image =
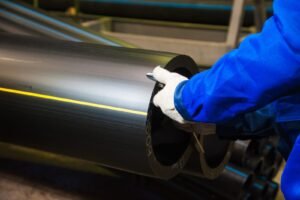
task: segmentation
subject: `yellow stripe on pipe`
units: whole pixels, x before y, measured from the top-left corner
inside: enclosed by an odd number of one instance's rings
[[[0,92],[4,92],[8,93],[21,95],[26,96],[34,97],[38,98],[51,100],[55,101],[59,101],[61,102],[74,104],[86,106],[103,109],[109,110],[126,113],[145,116],[147,115],[147,112],[145,112],[134,110],[123,108],[106,105],[88,102],[71,99],[59,97],[48,95],[31,92],[24,91],[20,90],[6,88],[0,87]]]

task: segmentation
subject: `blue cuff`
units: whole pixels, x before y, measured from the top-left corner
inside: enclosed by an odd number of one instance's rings
[[[179,113],[184,119],[189,121],[193,121],[192,117],[189,115],[183,103],[182,96],[183,91],[184,87],[188,80],[186,81],[184,81],[179,84],[178,85],[175,90],[174,99],[174,104],[176,109]]]

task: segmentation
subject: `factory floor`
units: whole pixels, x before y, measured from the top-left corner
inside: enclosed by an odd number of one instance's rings
[[[110,199],[119,199],[123,198],[138,199],[163,199],[188,199],[185,194],[175,193],[169,189],[159,185],[156,189],[150,188],[149,185],[138,178],[133,176],[123,177],[111,177],[104,175],[83,172],[75,171],[59,168],[33,164],[29,163],[4,159],[0,159],[0,200],[77,200]],[[280,178],[283,166],[276,178],[275,177],[276,182],[280,182]],[[284,200],[282,194],[279,194],[276,200]]]
[[[142,189],[137,187],[133,184],[130,184],[127,180],[116,177],[115,178],[95,174],[69,170],[65,169],[34,164],[23,162],[8,160],[4,159],[0,159],[0,200],[91,200],[98,199],[123,199],[123,197],[127,197],[130,199],[152,199],[152,196]]]
[[[0,159],[0,200],[88,200],[111,199],[126,199],[137,200],[141,199],[146,200],[183,200],[181,199],[189,200],[192,195],[183,192],[175,186],[164,181],[157,180],[120,172],[118,172],[116,176],[112,176],[76,171],[61,168],[35,164],[19,161],[15,161],[4,159]]]

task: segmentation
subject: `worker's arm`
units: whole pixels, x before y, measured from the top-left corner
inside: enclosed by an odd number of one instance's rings
[[[196,75],[188,81],[182,82],[177,86],[174,100],[176,109],[186,120],[217,123],[223,122],[231,119],[238,115],[255,110],[264,106],[280,97],[284,96],[300,88],[300,0],[276,0],[274,4],[274,16],[267,21],[261,33],[246,38],[241,44],[239,48],[227,54],[214,65],[211,69]]]

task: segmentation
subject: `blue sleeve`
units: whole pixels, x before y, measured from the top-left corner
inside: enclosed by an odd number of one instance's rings
[[[179,112],[186,120],[197,121],[212,123],[220,123],[232,119],[238,115],[256,110],[283,96],[288,95],[293,92],[300,89],[300,0],[276,0],[274,3],[274,16],[269,19],[265,24],[262,32],[248,37],[241,43],[239,48],[230,52],[222,58],[210,69],[196,75],[186,82],[177,87],[174,101],[176,108]]]

